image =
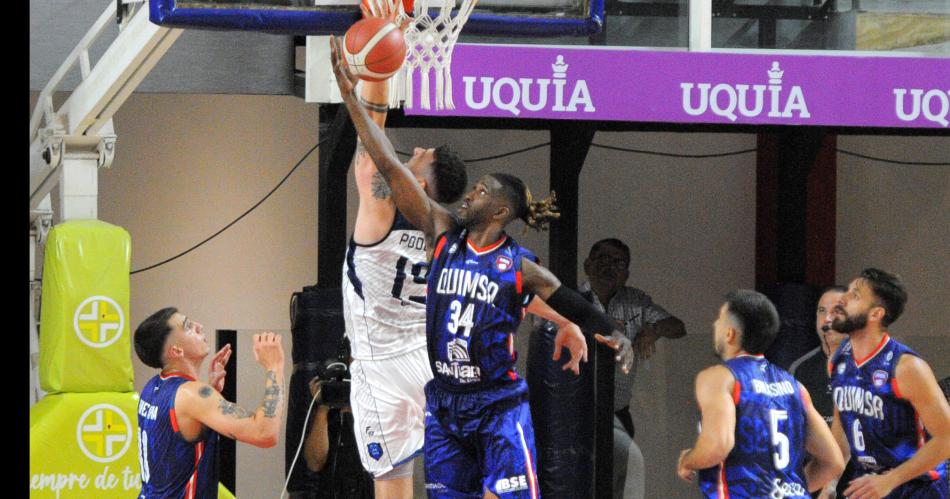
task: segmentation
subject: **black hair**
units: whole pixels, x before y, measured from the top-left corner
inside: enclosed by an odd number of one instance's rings
[[[736,323],[735,326],[741,331],[741,349],[751,354],[762,354],[772,343],[776,337],[780,326],[780,319],[774,304],[763,294],[753,290],[742,289],[729,293],[726,297],[727,311]]]
[[[902,313],[908,298],[907,292],[899,276],[876,268],[866,268],[860,273],[860,278],[865,280],[880,304],[886,311],[881,323],[885,327],[896,321]]]
[[[168,324],[169,319],[179,310],[174,307],[166,307],[154,313],[143,321],[137,328],[134,334],[134,345],[136,353],[142,362],[151,368],[163,368],[163,360],[164,346],[168,335],[172,331],[172,327]]]
[[[437,202],[449,204],[458,200],[464,193],[468,183],[466,165],[457,152],[447,145],[442,145],[434,149],[434,160],[431,164],[435,198]]]
[[[557,219],[560,215],[557,210],[554,191],[546,198],[539,201],[534,201],[530,192],[522,180],[512,175],[504,173],[494,173],[490,175],[501,184],[500,192],[512,208],[513,217],[523,220],[527,226],[537,230],[543,230],[547,228],[550,220]]]
[[[822,289],[820,294],[822,295],[829,292],[833,292],[846,293],[848,290],[847,286],[836,284],[825,287]]]
[[[613,238],[605,238],[594,243],[591,248],[589,253],[589,257],[599,250],[604,246],[610,246],[620,250],[624,253],[628,268],[631,261],[631,253],[629,247],[619,239]]]

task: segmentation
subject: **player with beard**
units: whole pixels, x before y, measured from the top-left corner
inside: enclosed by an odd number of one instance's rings
[[[887,328],[900,317],[907,299],[907,293],[899,277],[875,268],[868,268],[852,281],[836,307],[837,315],[831,327],[849,336],[830,361],[828,367],[832,382],[835,412],[832,430],[846,458],[850,456],[854,460],[856,478],[850,481],[843,494],[851,499],[906,498],[923,499],[948,497],[947,470],[946,460],[950,455],[950,408],[939,387],[930,366],[914,351],[890,337]]]

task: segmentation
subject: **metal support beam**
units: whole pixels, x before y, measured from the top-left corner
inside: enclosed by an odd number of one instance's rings
[[[97,219],[98,169],[98,154],[91,153],[71,155],[63,160],[62,173],[62,178],[58,185],[58,194],[60,201],[60,220],[64,221],[74,219]]]
[[[338,288],[342,285],[341,265],[345,254],[347,242],[346,226],[347,198],[347,175],[357,143],[356,131],[345,107],[338,104],[321,104],[320,109],[319,141],[323,143],[319,152],[318,207],[318,281],[319,287]]]
[[[711,47],[712,0],[689,0],[689,51],[709,51]]]

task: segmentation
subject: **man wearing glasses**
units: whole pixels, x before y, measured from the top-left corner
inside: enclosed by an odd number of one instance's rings
[[[686,334],[684,323],[654,302],[648,294],[640,289],[625,285],[629,276],[630,252],[629,247],[619,239],[609,238],[594,243],[584,264],[584,270],[589,280],[582,284],[579,291],[600,310],[620,325],[622,330],[632,341],[637,361],[626,375],[619,368],[614,371],[614,402],[615,420],[614,443],[614,497],[644,498],[643,457],[634,439],[635,430],[630,408],[633,384],[639,360],[647,360],[654,354],[656,342],[661,338],[680,338]]]

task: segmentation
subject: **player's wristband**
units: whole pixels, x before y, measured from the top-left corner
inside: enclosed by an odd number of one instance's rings
[[[585,300],[576,292],[562,285],[545,301],[549,306],[572,322],[578,325],[585,334],[597,333],[608,335],[616,328],[612,321],[607,316],[600,312],[591,304]]]

